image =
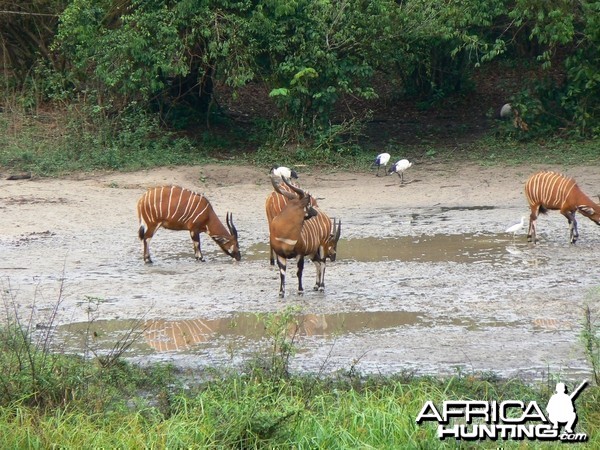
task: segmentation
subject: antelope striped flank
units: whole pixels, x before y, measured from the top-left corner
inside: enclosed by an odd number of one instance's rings
[[[284,195],[274,190],[266,199],[265,206],[268,224],[270,224],[274,217],[278,215],[288,203],[289,199]],[[282,181],[282,182],[278,184],[278,188],[282,191],[292,194],[292,197],[295,198],[294,191],[287,184]],[[270,256],[270,264],[274,266],[275,258],[275,253],[271,247]],[[317,201],[310,195],[310,204],[313,208],[317,206]],[[299,187],[293,183],[288,183],[294,186]],[[276,181],[281,177],[275,179]]]
[[[199,234],[204,231],[216,242],[225,253],[239,261],[241,257],[239,248],[237,231],[233,223],[232,215],[228,212],[226,216],[227,229],[222,223],[217,216],[208,200],[203,195],[178,186],[162,186],[148,189],[138,201],[137,209],[140,226],[138,233],[139,237],[143,242],[143,257],[145,262],[152,263],[148,244],[158,228],[162,227],[173,230],[188,230],[193,242],[196,259],[203,261]]]
[[[272,182],[275,191],[267,197],[265,207],[270,230],[271,260],[273,265],[273,254],[277,255],[277,260],[280,273],[280,296],[285,296],[285,279],[287,258],[298,257],[298,292],[303,293],[302,278],[305,257],[310,257],[316,266],[317,276],[314,290],[324,290],[325,261],[328,256],[333,262],[336,257],[336,249],[341,230],[341,223],[336,225],[335,220],[332,228],[331,219],[316,206],[316,202],[300,188],[289,183],[286,178],[281,178],[288,189],[283,188],[273,177]]]
[[[540,213],[545,213],[549,210],[558,210],[568,219],[570,234],[570,242],[574,244],[579,237],[575,215],[577,211],[596,223],[600,225],[600,206],[594,202],[585,194],[580,189],[574,179],[555,172],[543,171],[531,175],[525,185],[525,194],[531,210],[528,234],[528,241],[537,243],[537,219]]]

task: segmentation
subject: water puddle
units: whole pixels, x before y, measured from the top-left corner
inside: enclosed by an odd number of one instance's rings
[[[365,262],[396,261],[411,262],[457,262],[461,263],[474,262],[496,262],[500,259],[521,254],[529,246],[520,238],[518,242],[507,235],[491,234],[466,234],[456,235],[436,234],[434,235],[406,236],[395,238],[378,238],[372,237],[341,240],[338,245],[338,261],[347,260]],[[269,249],[267,244],[254,244],[247,249],[244,256],[251,260],[269,260]]]
[[[268,337],[265,328],[266,318],[265,314],[240,313],[228,318],[215,319],[155,320],[102,320],[64,325],[57,328],[54,341],[62,350],[78,353],[93,349],[95,353],[102,354],[118,348],[125,343],[131,343],[127,355],[136,356],[167,352],[192,352],[201,346],[224,338],[237,343],[244,347],[251,347],[262,339]],[[295,318],[296,325],[290,324],[288,330],[289,335],[326,337],[378,332],[385,330],[397,332],[405,328],[429,328],[439,326],[459,327],[469,331],[499,327],[510,327],[516,325],[504,322],[495,322],[481,323],[469,318],[433,318],[421,313],[406,311],[373,311],[369,312],[351,312],[331,314],[302,314]]]

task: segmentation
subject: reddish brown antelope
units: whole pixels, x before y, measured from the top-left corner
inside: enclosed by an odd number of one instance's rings
[[[544,172],[534,173],[527,181],[525,185],[525,194],[531,209],[529,228],[527,237],[529,242],[537,243],[537,228],[536,223],[539,213],[545,213],[549,210],[558,210],[568,219],[570,234],[570,241],[573,245],[579,237],[575,215],[577,210],[600,226],[600,206],[594,202],[585,194],[580,189],[574,179],[555,172]]]
[[[287,204],[290,199],[296,199],[295,191],[282,181],[278,185],[279,191],[285,191],[285,194],[274,191],[266,198],[265,207],[268,225],[270,224],[274,217],[280,213]],[[310,198],[310,204],[313,208],[318,206],[316,199],[312,196],[308,195]],[[271,247],[270,254],[270,264],[274,266],[275,254]],[[278,174],[276,178],[272,176],[272,182],[276,182],[282,178]],[[293,183],[288,183],[291,185],[298,188],[300,187]]]
[[[138,201],[137,209],[140,225],[138,234],[143,243],[143,260],[148,263],[152,262],[149,250],[149,242],[158,228],[162,227],[172,230],[189,230],[193,243],[196,260],[204,261],[201,249],[199,233],[205,232],[216,242],[223,251],[237,261],[241,260],[237,231],[234,225],[231,213],[226,214],[227,230],[217,216],[208,200],[203,195],[178,186],[162,186],[149,189]]]
[[[272,177],[272,184],[277,194],[286,198],[287,202],[282,208],[280,212],[276,212],[275,207],[267,199],[267,218],[269,222],[271,248],[277,257],[278,266],[280,271],[280,289],[279,294],[282,298],[285,294],[285,280],[287,259],[297,257],[298,294],[303,294],[302,277],[305,257],[310,257],[316,266],[316,279],[315,290],[324,290],[325,265],[327,256],[335,262],[337,244],[339,240],[341,231],[341,221],[334,221],[332,226],[331,219],[317,207],[311,205],[310,195],[306,194],[303,190],[289,183],[285,177],[281,179],[294,193],[281,189],[277,181]]]

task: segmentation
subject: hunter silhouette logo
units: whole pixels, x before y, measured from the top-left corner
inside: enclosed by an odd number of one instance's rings
[[[587,433],[574,433],[577,417],[574,402],[589,381],[585,380],[569,395],[564,383],[557,383],[553,394],[546,407],[547,416],[535,401],[528,402],[509,400],[500,402],[494,401],[445,401],[438,410],[431,400],[426,402],[416,419],[418,425],[425,421],[434,421],[438,423],[437,435],[442,440],[448,438],[463,439],[469,441],[491,439],[535,440],[573,442],[584,442],[588,440]],[[564,424],[564,432],[561,433],[561,424]]]
[[[577,416],[573,402],[582,390],[587,385],[587,381],[585,381],[579,385],[571,395],[566,394],[566,385],[560,382],[556,384],[555,392],[550,399],[546,408],[549,420],[553,423],[553,429],[559,429],[559,423],[566,423],[565,429],[566,433],[573,434],[573,428],[577,421]]]

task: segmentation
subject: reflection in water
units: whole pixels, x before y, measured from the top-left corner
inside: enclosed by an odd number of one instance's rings
[[[57,331],[57,340],[73,347],[69,350],[80,351],[91,346],[101,350],[111,350],[115,343],[128,336],[133,327],[140,327],[144,339],[132,343],[130,354],[145,354],[149,351],[164,352],[185,352],[200,344],[205,343],[220,337],[239,337],[255,342],[266,337],[264,315],[241,313],[229,318],[209,320],[204,319],[168,320],[149,320],[144,323],[128,320],[98,321],[87,323],[78,323],[61,326]],[[295,325],[291,324],[288,331],[290,335],[311,336],[327,336],[380,330],[420,324],[423,319],[421,314],[401,311],[379,312],[356,312],[332,314],[304,314],[296,317]],[[93,342],[87,342],[92,337]]]
[[[144,336],[147,344],[158,352],[179,351],[183,351],[196,344],[207,341],[219,326],[220,320],[187,319],[189,320],[170,321],[168,320],[154,320],[147,322],[144,331]]]
[[[107,352],[115,348],[115,344],[133,336],[143,336],[132,343],[127,355],[134,356],[155,353],[173,352],[188,353],[197,350],[201,344],[211,344],[220,338],[224,338],[250,348],[267,336],[265,329],[267,314],[240,313],[228,318],[207,320],[203,319],[168,320],[158,319],[144,322],[131,320],[118,320],[77,323],[62,326],[57,329],[56,341],[69,346],[68,351],[79,352],[92,348],[97,353]],[[505,328],[515,326],[514,323],[503,321],[477,321],[470,317],[430,317],[422,313],[403,311],[373,311],[369,312],[348,312],[332,314],[299,314],[288,328],[288,336],[328,337],[362,333],[371,333],[383,330],[396,332],[401,332],[404,327],[416,327],[424,329],[432,327],[445,326],[473,331],[499,327]]]

